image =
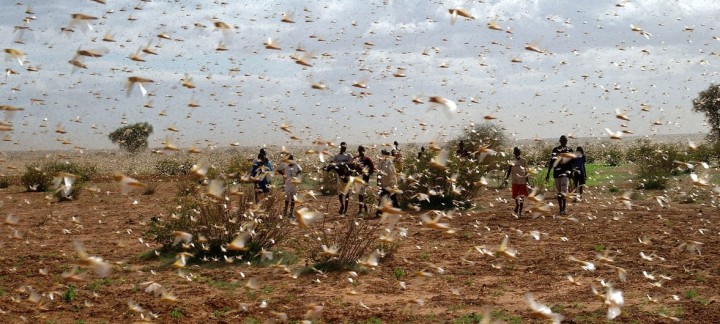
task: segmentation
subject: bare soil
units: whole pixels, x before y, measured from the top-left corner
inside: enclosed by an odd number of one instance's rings
[[[471,323],[487,311],[493,318],[513,323],[534,321],[523,296],[530,291],[536,299],[562,314],[568,323],[604,322],[607,306],[591,292],[591,285],[603,292],[602,283],[610,282],[626,299],[618,322],[669,322],[659,312],[692,323],[720,323],[719,246],[718,210],[709,203],[672,204],[664,209],[649,197],[656,193],[648,192],[628,209],[617,198],[622,194],[591,187],[583,202],[569,204],[569,214],[578,221],[550,216],[516,218],[511,215],[512,204],[509,190],[486,190],[478,199],[474,210],[455,213],[449,221],[457,233],[449,234],[422,226],[417,213],[404,215],[399,226],[409,229],[398,251],[375,268],[350,272],[312,273],[293,279],[288,273],[269,266],[239,262],[211,261],[197,263],[183,270],[183,277],[170,265],[174,258],[142,258],[160,247],[144,234],[152,216],[168,215],[177,187],[177,178],[161,178],[155,195],[119,194],[117,184],[108,181],[93,184],[101,190],[98,194],[85,190],[77,201],[59,202],[47,198],[48,193],[32,193],[17,185],[0,191],[4,213],[17,216],[19,223],[0,225],[0,323],[134,322],[142,319],[127,306],[131,300],[158,316],[157,322],[255,322],[281,318],[284,313],[290,321],[303,320],[309,305],[322,305],[322,322],[446,322]],[[103,280],[89,275],[89,281],[74,283],[74,296],[63,299],[69,284],[60,276],[77,262],[72,241],[80,241],[90,255],[102,257],[113,265],[111,275]],[[482,255],[475,249],[476,245],[494,249],[508,234],[509,246],[519,251],[515,259]],[[139,285],[150,280],[158,283],[178,296],[177,302],[163,302]],[[337,197],[319,197],[313,207],[337,218]],[[306,262],[293,246],[285,244],[274,249],[298,258],[292,269],[303,268]],[[606,251],[614,261],[610,264],[627,270],[627,281],[621,281],[616,270],[595,258]],[[592,262],[598,267],[595,272],[584,271],[579,263],[568,261],[569,256]],[[700,253],[687,250],[682,244],[691,241],[703,242]],[[258,278],[259,290],[251,290],[245,287],[248,278]],[[28,285],[41,296],[40,302],[29,301]],[[528,234],[533,230],[542,233],[538,241]],[[650,238],[650,245],[641,244],[638,238]],[[572,275],[580,284],[572,284],[565,276]],[[653,256],[652,262],[641,258],[640,253]],[[655,276],[655,281],[644,277],[643,271]],[[429,272],[432,276],[413,275],[420,271]],[[354,200],[350,211],[358,209]],[[21,238],[13,238],[15,229]]]

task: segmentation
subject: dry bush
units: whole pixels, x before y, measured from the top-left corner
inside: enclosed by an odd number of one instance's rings
[[[299,250],[299,254],[303,254],[315,269],[322,271],[340,271],[353,269],[359,260],[376,250],[382,250],[386,258],[394,253],[400,243],[394,242],[384,242],[379,239],[380,235],[384,229],[383,225],[377,220],[367,220],[359,218],[346,217],[333,221],[326,219],[308,229],[296,242]],[[336,253],[327,253],[327,249],[336,249]]]
[[[267,250],[287,239],[294,228],[282,215],[283,201],[282,193],[278,192],[269,195],[256,205],[252,186],[243,186],[238,194],[219,199],[213,198],[205,194],[206,188],[192,181],[181,182],[175,203],[169,208],[170,216],[162,218],[154,217],[147,234],[154,238],[156,242],[162,244],[164,252],[176,252],[181,250],[192,253],[198,258],[208,256],[229,256],[242,255],[253,259],[262,249]],[[246,244],[247,251],[222,251],[238,235],[246,232],[252,233]],[[173,244],[175,230],[193,234],[193,245]]]

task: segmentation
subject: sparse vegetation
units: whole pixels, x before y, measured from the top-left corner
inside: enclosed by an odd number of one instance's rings
[[[383,227],[379,222],[368,220],[348,218],[335,221],[323,221],[309,229],[308,233],[304,234],[299,242],[301,249],[315,269],[323,271],[341,271],[355,268],[358,261],[375,251],[381,252],[379,257],[381,260],[385,253],[380,246],[379,236]]]
[[[162,245],[164,251],[185,251],[194,253],[196,258],[207,256],[224,256],[245,255],[251,258],[257,256],[260,251],[269,249],[285,240],[293,229],[281,215],[282,209],[282,194],[276,191],[255,205],[252,187],[246,186],[238,187],[236,194],[220,199],[206,194],[207,188],[192,181],[185,181],[180,186],[175,203],[169,209],[169,216],[164,218],[156,218],[150,225],[149,235]],[[196,244],[188,248],[174,241],[173,233],[177,231],[192,233]],[[252,231],[252,236],[248,235],[245,247],[239,251],[222,251],[228,244],[240,235],[246,235]]]
[[[486,124],[472,125],[464,130],[463,134],[446,145],[442,145],[440,152],[429,150],[419,158],[412,156],[407,156],[405,160],[405,172],[409,177],[400,185],[404,193],[399,197],[403,204],[417,204],[424,208],[440,209],[466,208],[471,207],[471,200],[484,188],[489,172],[500,169],[504,169],[505,163],[502,156],[493,152],[504,150],[507,138],[498,126],[487,123]],[[455,152],[460,141],[462,140],[467,151],[467,156],[458,156]],[[447,154],[446,165],[433,164],[432,159],[441,159],[440,154]],[[496,188],[499,183],[493,184]]]
[[[156,162],[155,169],[157,172],[159,174],[167,176],[188,175],[193,165],[192,161],[188,159],[184,159],[180,160],[171,158],[165,158]]]
[[[65,302],[69,303],[73,301],[75,299],[76,293],[75,286],[71,284],[72,285],[68,285],[65,292],[63,293],[62,298]]]

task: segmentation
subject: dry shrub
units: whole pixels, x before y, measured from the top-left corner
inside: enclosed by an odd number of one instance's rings
[[[333,221],[325,219],[312,227],[298,239],[297,244],[300,253],[305,255],[314,268],[321,271],[341,271],[353,269],[359,260],[376,250],[381,250],[387,259],[398,247],[397,241],[393,243],[384,242],[379,239],[381,233],[384,229],[383,225],[377,220],[367,220],[359,218],[346,217]],[[335,254],[324,253],[323,245],[329,249],[338,249]]]
[[[251,186],[243,186],[237,195],[227,196],[223,199],[216,199],[206,195],[206,188],[192,181],[181,182],[175,203],[169,210],[170,217],[154,217],[147,234],[154,238],[156,242],[163,245],[163,251],[168,252],[186,251],[194,254],[196,258],[208,256],[229,256],[242,255],[253,259],[262,249],[267,250],[287,239],[294,228],[282,215],[283,201],[282,193],[275,191],[257,204],[254,200],[254,194]],[[247,251],[223,251],[224,247],[240,234],[251,230],[252,234],[246,244]],[[193,245],[173,244],[175,230],[193,234]]]

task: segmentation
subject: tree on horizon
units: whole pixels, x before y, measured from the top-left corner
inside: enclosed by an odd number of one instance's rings
[[[710,127],[710,132],[707,136],[708,139],[714,142],[718,142],[720,139],[720,84],[711,84],[706,90],[702,91],[698,94],[698,97],[693,100],[693,112],[697,112],[704,113],[707,121]]]
[[[124,126],[116,129],[111,133],[108,136],[112,143],[117,144],[122,149],[131,153],[135,153],[143,151],[148,148],[148,137],[153,131],[153,126],[146,122],[142,122]]]

